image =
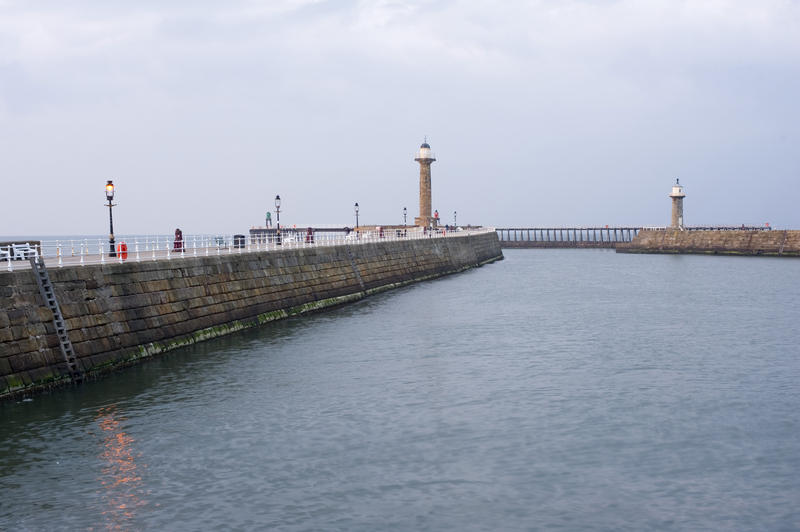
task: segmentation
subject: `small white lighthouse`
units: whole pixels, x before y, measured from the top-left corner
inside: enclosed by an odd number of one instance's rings
[[[675,229],[679,229],[684,227],[683,204],[683,199],[685,196],[683,189],[679,182],[679,179],[676,179],[676,183],[672,187],[672,193],[668,196],[672,198],[672,206],[671,227]]]

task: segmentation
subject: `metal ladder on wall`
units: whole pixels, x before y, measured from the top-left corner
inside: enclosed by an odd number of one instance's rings
[[[366,291],[365,284],[357,266],[355,259],[350,246],[346,244],[346,249],[348,258],[357,280],[361,288],[362,292]]]
[[[53,314],[53,321],[63,355],[73,382],[81,382],[84,378],[84,374],[77,362],[73,347],[69,338],[64,320],[54,293],[52,284],[42,256],[29,253],[28,257],[41,294]]]

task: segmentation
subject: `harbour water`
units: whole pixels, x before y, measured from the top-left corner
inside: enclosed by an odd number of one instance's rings
[[[604,250],[506,250],[504,261],[453,276],[392,291],[316,315],[282,321],[173,352],[95,382],[0,406],[0,529],[5,530],[526,530],[792,530],[800,527],[800,261],[789,259],[614,254]]]

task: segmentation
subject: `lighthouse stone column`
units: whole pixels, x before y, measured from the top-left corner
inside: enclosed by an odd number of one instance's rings
[[[437,223],[431,214],[432,210],[431,187],[431,164],[436,160],[434,155],[431,151],[429,144],[425,141],[420,147],[415,159],[420,165],[420,191],[419,204],[420,202],[419,216],[415,218],[415,225],[420,226],[429,226]]]
[[[684,228],[683,205],[683,200],[685,196],[683,189],[679,182],[679,179],[676,179],[676,184],[673,185],[670,196],[672,199],[671,227],[675,229]]]

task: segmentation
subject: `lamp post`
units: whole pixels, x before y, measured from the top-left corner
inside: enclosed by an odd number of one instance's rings
[[[359,227],[359,205],[357,201],[354,205],[354,208],[356,220],[356,229],[360,228]]]
[[[407,225],[407,208],[405,207],[403,208],[404,226]]]
[[[108,180],[105,187],[106,193],[106,197],[108,201],[110,230],[109,231],[109,244],[110,248],[109,255],[111,257],[116,257],[115,244],[115,240],[113,226],[113,219],[112,208],[114,205],[112,201],[114,197],[114,186],[112,180]]]
[[[280,213],[281,199],[279,195],[276,195],[274,202],[275,202],[276,214],[276,245],[281,245],[280,221]]]
[[[454,226],[457,226],[457,211],[454,211]]]

